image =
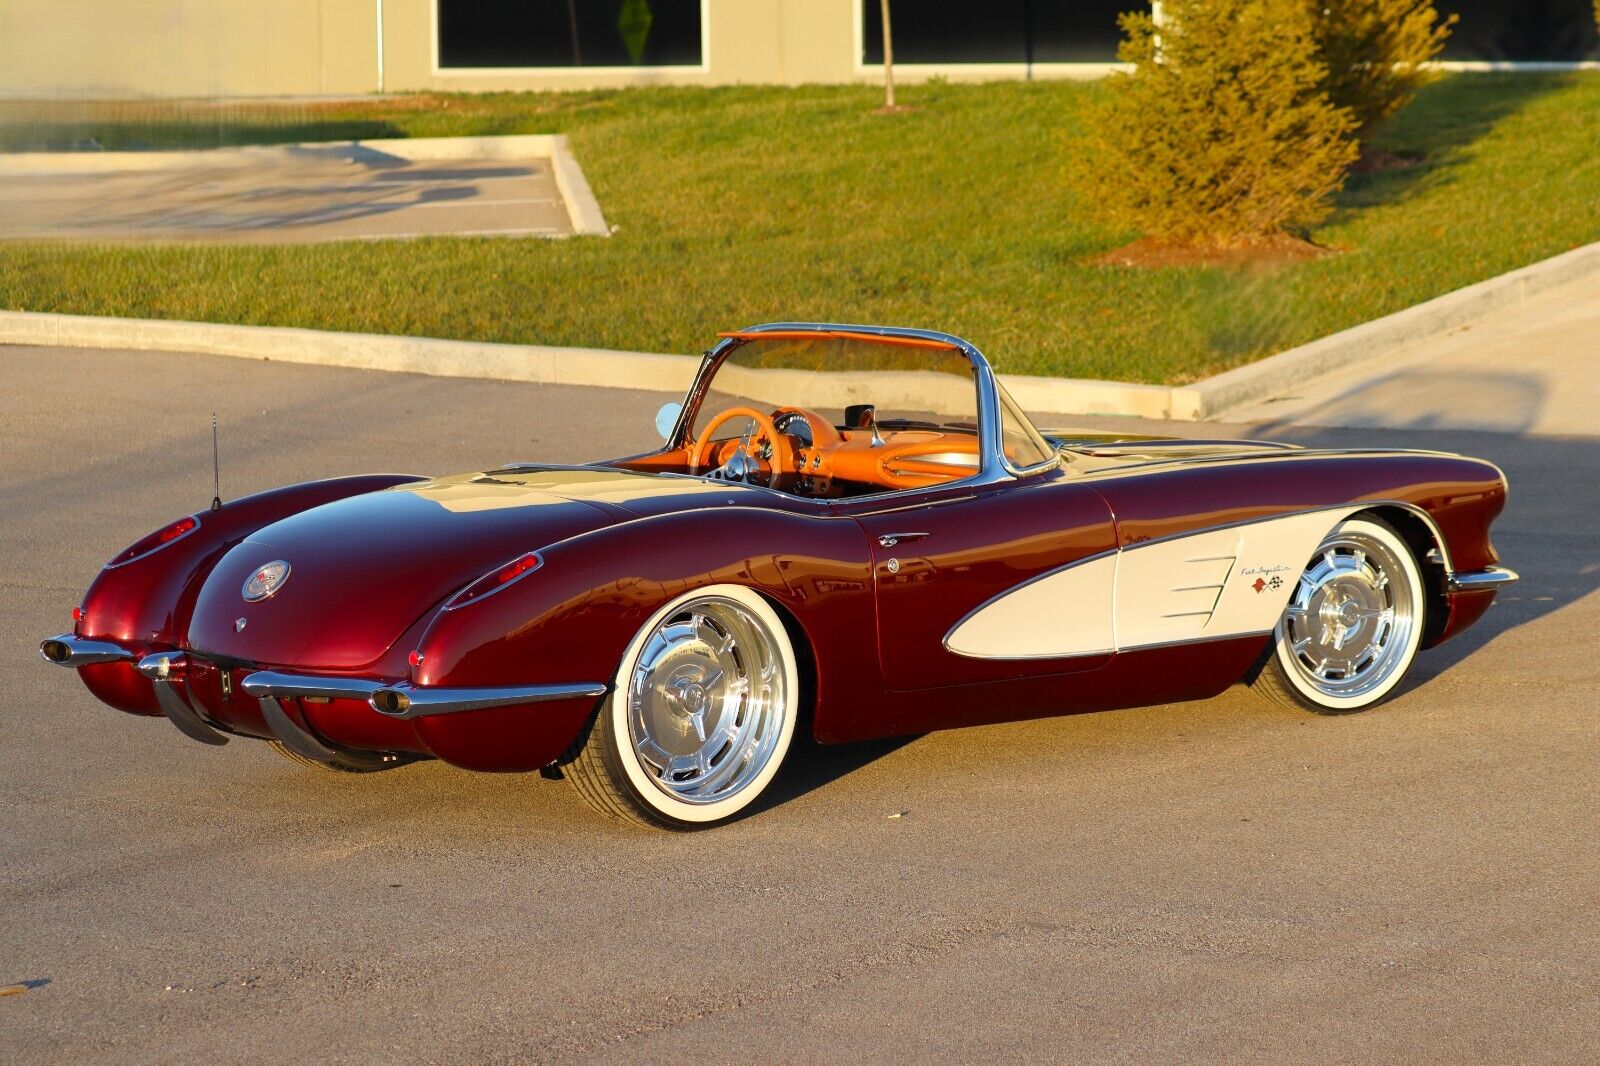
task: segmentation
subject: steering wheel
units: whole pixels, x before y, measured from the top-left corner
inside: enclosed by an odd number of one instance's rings
[[[767,482],[771,482],[775,477],[793,472],[794,458],[788,437],[778,432],[771,417],[752,408],[735,406],[721,412],[712,418],[691,449],[689,456],[689,473],[699,473],[704,466],[717,430],[727,423],[743,416],[755,424],[737,443],[733,451],[718,469],[727,480],[747,481],[765,465]],[[764,440],[770,445],[770,460],[764,457],[758,443]],[[760,434],[753,434],[752,429],[760,429]]]

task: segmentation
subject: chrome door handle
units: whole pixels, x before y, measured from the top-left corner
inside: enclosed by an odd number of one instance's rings
[[[917,540],[928,537],[930,534],[926,532],[900,532],[880,535],[877,539],[880,546],[884,548],[891,548],[902,542]]]

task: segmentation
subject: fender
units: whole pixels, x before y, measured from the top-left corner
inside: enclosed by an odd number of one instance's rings
[[[743,584],[765,595],[796,625],[796,652],[815,669],[815,731],[822,736],[830,716],[855,714],[884,689],[876,651],[876,615],[871,582],[871,552],[860,527],[849,518],[765,510],[735,505],[644,518],[588,532],[540,550],[542,565],[522,580],[466,606],[437,611],[419,646],[423,664],[412,672],[415,683],[427,685],[486,686],[535,683],[612,682],[626,646],[651,614],[680,593],[711,583]],[[494,709],[415,719],[418,734],[431,750],[457,764],[500,769],[531,769],[550,762],[577,739],[595,705],[593,700]],[[547,723],[531,733],[529,721]]]
[[[1371,455],[1305,451],[1218,463],[1186,466],[1165,470],[1092,475],[1085,479],[1104,497],[1115,513],[1121,545],[1128,547],[1243,522],[1346,505],[1379,513],[1399,529],[1422,561],[1430,608],[1423,646],[1433,646],[1455,634],[1484,612],[1494,592],[1449,592],[1449,575],[1489,568],[1500,560],[1490,540],[1489,527],[1506,503],[1507,487],[1503,473],[1490,462],[1440,453],[1390,453],[1382,466],[1363,461]],[[1283,564],[1299,568],[1305,560],[1288,558]],[[1218,511],[1216,500],[1229,500],[1227,509]]]
[[[113,641],[137,653],[179,647],[203,580],[225,552],[256,530],[284,517],[336,500],[422,479],[413,475],[389,474],[338,478],[282,487],[231,501],[216,509],[193,513],[198,528],[166,545],[127,562],[102,568],[85,595],[73,634],[83,638]],[[132,714],[161,715],[151,684],[128,661],[86,665],[77,671],[92,693],[107,704]]]

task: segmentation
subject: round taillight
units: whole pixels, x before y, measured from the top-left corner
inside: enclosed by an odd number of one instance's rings
[[[422,666],[424,661],[424,655],[418,650],[412,650],[407,657],[408,664],[414,668]]]
[[[83,608],[80,606],[75,606],[71,612],[72,621],[75,623],[81,622],[83,617]]]

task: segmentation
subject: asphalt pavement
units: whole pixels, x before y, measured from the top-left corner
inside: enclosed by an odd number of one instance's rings
[[[1600,847],[1597,830],[1600,439],[1470,432],[1272,428],[1283,440],[1455,449],[1506,468],[1513,489],[1494,541],[1524,579],[1466,636],[1424,655],[1399,698],[1369,713],[1331,719],[1275,708],[1238,689],[1210,701],[946,732],[903,741],[795,750],[764,810],[725,829],[685,836],[639,832],[594,815],[564,783],[419,765],[357,778],[305,770],[250,742],[203,748],[160,719],[131,718],[96,703],[71,675],[38,659],[37,640],[69,627],[68,613],[103,560],[147,530],[205,505],[211,496],[210,411],[220,414],[223,495],[365,470],[452,472],[518,460],[584,461],[648,446],[660,394],[412,376],[185,355],[0,348],[0,811],[0,987],[0,1059],[9,1062],[327,1061],[923,1061],[927,1060],[1592,1061],[1600,1039]],[[1175,434],[1239,433],[1240,427],[1185,424]]]

